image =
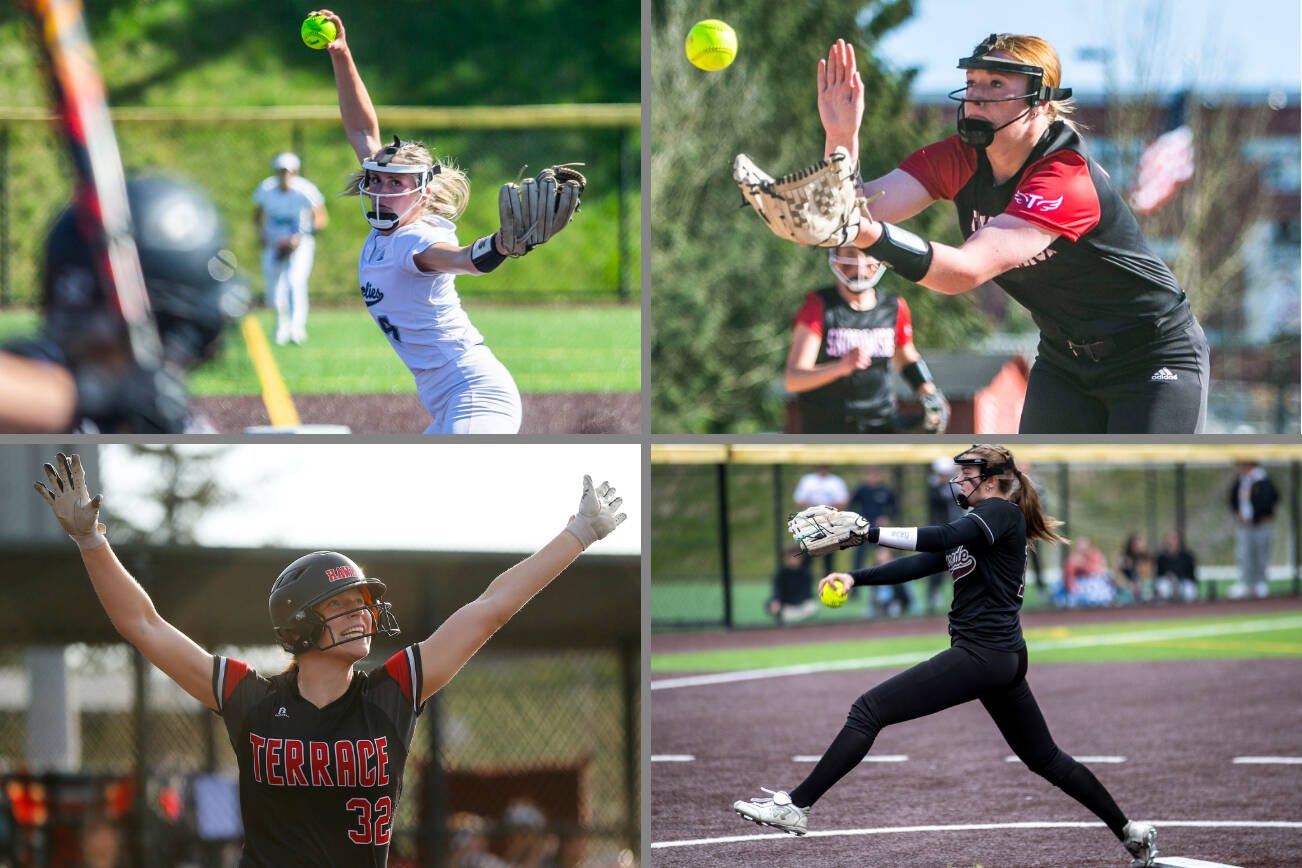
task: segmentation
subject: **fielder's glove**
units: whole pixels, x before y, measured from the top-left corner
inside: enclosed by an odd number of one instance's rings
[[[871,525],[867,519],[854,512],[837,510],[827,506],[814,506],[790,516],[788,524],[789,531],[800,548],[812,556],[826,554],[842,549],[854,547],[862,544]]]
[[[835,247],[852,243],[859,233],[860,213],[867,214],[867,204],[858,194],[855,168],[846,149],[839,146],[831,156],[801,171],[774,179],[762,170],[745,154],[739,154],[734,161],[733,176],[745,200],[777,236],[806,246]]]
[[[510,182],[502,186],[499,195],[500,229],[499,236],[502,248],[512,257],[522,256],[548,240],[567,226],[580,206],[580,198],[586,187],[586,177],[575,168],[582,163],[556,165],[545,169],[532,179],[525,179],[519,183]]]
[[[615,489],[605,482],[595,489],[590,476],[584,475],[583,492],[578,511],[571,519],[566,529],[577,538],[584,550],[597,540],[605,537],[627,518],[625,513],[617,513],[623,501],[615,495]]]
[[[919,398],[923,412],[922,429],[928,433],[944,433],[950,420],[951,410],[949,403],[938,388],[933,392],[922,393]]]
[[[47,463],[42,466],[50,485],[50,489],[38,481],[34,484],[35,490],[49,504],[62,527],[82,550],[94,549],[107,543],[104,534],[107,528],[97,521],[103,495],[89,496],[85,480],[85,475],[79,455],[75,454],[70,457],[61,452],[56,454],[55,465]]]

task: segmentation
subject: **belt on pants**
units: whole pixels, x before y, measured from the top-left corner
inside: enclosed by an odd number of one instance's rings
[[[1179,309],[1167,315],[1147,321],[1141,325],[1109,335],[1093,338],[1077,338],[1053,326],[1046,328],[1041,329],[1054,345],[1063,348],[1075,358],[1097,363],[1115,354],[1139,347],[1167,333],[1183,327],[1193,320],[1193,314],[1185,303]]]

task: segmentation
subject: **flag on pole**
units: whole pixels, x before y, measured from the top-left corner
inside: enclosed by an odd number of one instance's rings
[[[1180,187],[1191,178],[1194,170],[1194,155],[1193,134],[1190,126],[1182,124],[1160,136],[1146,148],[1140,159],[1134,183],[1129,196],[1130,205],[1139,214],[1151,214],[1172,198]]]

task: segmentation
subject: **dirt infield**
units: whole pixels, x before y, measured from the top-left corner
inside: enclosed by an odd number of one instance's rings
[[[729,809],[733,800],[761,795],[758,787],[792,788],[813,766],[799,757],[821,755],[858,695],[896,670],[827,673],[652,691],[651,755],[693,755],[692,762],[651,762],[651,841],[694,843],[652,849],[652,864],[658,866],[735,865],[760,866],[1127,866],[1129,857],[1102,824],[1079,827],[954,830],[945,827],[973,824],[1097,822],[1085,809],[1017,762],[980,706],[974,703],[883,730],[869,756],[906,755],[907,761],[866,763],[837,784],[813,810],[810,830],[833,833],[825,837],[792,838],[742,821]],[[1238,756],[1302,757],[1302,667],[1296,659],[1115,664],[1036,664],[1033,658],[1028,678],[1060,747],[1078,757],[1125,757],[1121,762],[1086,761],[1131,816],[1158,821],[1161,853],[1250,866],[1302,866],[1302,827],[1267,827],[1261,822],[1302,822],[1302,765],[1235,764]],[[1249,821],[1247,828],[1215,828],[1215,821]],[[717,837],[741,837],[745,840],[699,843]],[[908,832],[910,826],[942,827]]]
[[[639,393],[555,393],[523,395],[523,434],[536,435],[561,434],[638,434],[640,430],[641,397]],[[340,424],[348,426],[354,434],[421,434],[430,423],[429,416],[413,392],[409,394],[363,395],[301,395],[293,398],[302,424]],[[199,408],[208,415],[219,432],[225,434],[238,433],[251,426],[270,424],[261,396],[218,396],[198,399]]]

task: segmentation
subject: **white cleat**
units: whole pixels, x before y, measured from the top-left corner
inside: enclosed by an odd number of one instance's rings
[[[734,803],[734,809],[742,818],[758,824],[779,829],[796,836],[804,836],[807,831],[808,808],[798,808],[792,804],[789,794],[784,791],[774,791],[760,787],[765,792],[771,794],[772,798],[757,798],[746,801],[738,801]]]
[[[1153,824],[1131,821],[1123,829],[1123,844],[1132,857],[1131,868],[1150,868],[1154,865],[1158,852],[1155,842],[1157,831]]]

